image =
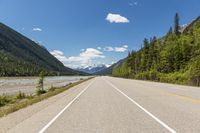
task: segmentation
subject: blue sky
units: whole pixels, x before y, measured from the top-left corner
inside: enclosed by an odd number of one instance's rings
[[[145,37],[149,38],[153,36],[161,37],[167,32],[170,26],[173,26],[173,19],[176,12],[180,13],[181,20],[181,24],[186,24],[200,15],[200,0],[0,0],[0,21],[18,31],[28,37],[44,45],[49,51],[66,65],[70,67],[77,67],[98,64],[111,64],[122,58],[126,57],[129,50],[136,50],[141,47],[141,43]]]

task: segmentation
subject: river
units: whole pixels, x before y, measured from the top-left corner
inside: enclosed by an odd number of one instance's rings
[[[14,94],[20,91],[25,93],[28,94],[33,94],[36,90],[37,85],[39,77],[1,77],[0,80],[0,95],[4,94],[8,94],[9,95]],[[45,77],[44,82],[44,89],[49,89],[51,86],[58,87],[64,86],[70,83],[72,83],[80,81],[82,79],[86,79],[90,77],[86,76],[56,76],[54,77]]]

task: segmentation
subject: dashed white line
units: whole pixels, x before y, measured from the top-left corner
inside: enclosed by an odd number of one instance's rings
[[[88,88],[93,84],[94,80],[89,84],[89,85],[84,88],[85,89],[81,91],[72,101],[59,112],[52,120],[39,131],[39,133],[43,133],[55,122],[57,118],[61,115],[75,102]]]
[[[161,125],[166,128],[169,132],[173,133],[177,133],[177,132],[166,124],[151,113],[135,101],[131,98],[128,96],[114,85],[110,82],[104,79],[102,79],[106,82],[112,87],[124,96],[134,104],[142,110],[156,121]]]

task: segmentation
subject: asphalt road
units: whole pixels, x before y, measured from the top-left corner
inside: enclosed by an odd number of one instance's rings
[[[29,107],[18,111],[0,119],[0,132],[19,133],[82,133],[157,133],[177,133],[200,133],[200,88],[184,86],[150,82],[107,77],[98,77],[74,87],[65,92]]]

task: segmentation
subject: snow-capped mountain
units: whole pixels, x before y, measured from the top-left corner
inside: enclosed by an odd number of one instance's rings
[[[107,68],[108,67],[110,66],[108,65],[100,64],[102,65],[96,65],[84,67],[77,68],[76,70],[84,72],[91,74],[95,73],[102,70]]]

